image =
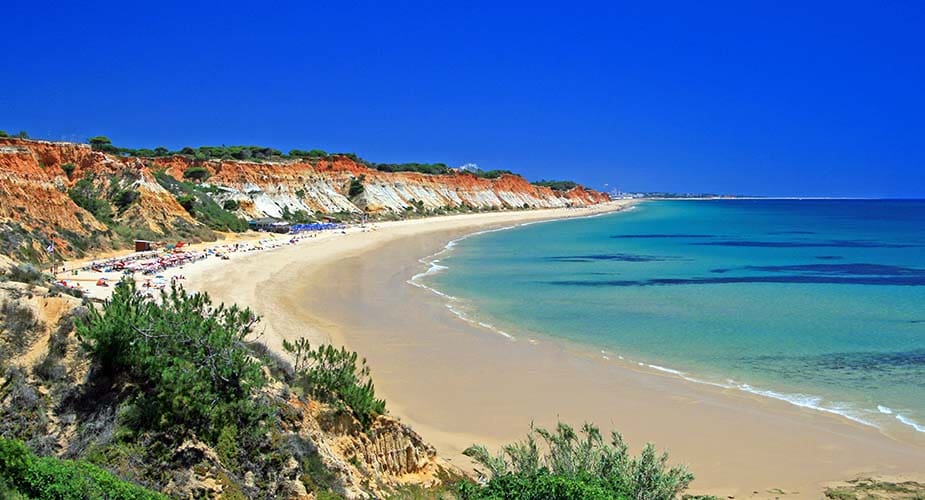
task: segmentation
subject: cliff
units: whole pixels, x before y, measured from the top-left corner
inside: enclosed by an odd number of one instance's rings
[[[427,215],[449,211],[490,210],[579,206],[607,201],[606,195],[579,187],[563,192],[532,185],[520,176],[507,174],[495,179],[480,178],[468,172],[436,175],[407,172],[381,172],[341,154],[303,161],[257,162],[230,160],[197,160],[181,155],[152,158],[127,157],[100,153],[83,144],[0,138],[0,254],[37,259],[52,239],[65,255],[124,245],[131,237],[205,239],[214,237],[211,230],[234,229],[215,215],[226,209],[239,218],[298,216],[305,219],[329,215],[369,214],[375,216]],[[165,175],[182,182],[185,172],[194,167],[204,172],[202,182],[195,185],[199,207],[179,204],[182,192],[165,189]],[[352,184],[361,186],[350,197]]]

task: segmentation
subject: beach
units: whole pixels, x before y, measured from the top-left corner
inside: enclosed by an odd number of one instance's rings
[[[674,375],[606,359],[578,346],[546,340],[512,339],[454,316],[437,294],[407,282],[412,276],[428,269],[420,260],[442,249],[449,241],[472,232],[549,219],[590,215],[626,207],[626,202],[586,209],[565,209],[461,215],[372,224],[367,227],[324,233],[313,239],[267,251],[233,255],[230,260],[210,259],[164,272],[168,276],[183,274],[187,288],[209,292],[216,300],[247,305],[263,317],[258,329],[267,345],[279,351],[283,339],[307,337],[315,344],[328,341],[345,345],[368,359],[378,393],[386,398],[390,412],[415,429],[443,455],[462,468],[470,467],[460,451],[476,442],[495,448],[524,436],[531,423],[548,427],[560,420],[577,426],[586,421],[596,423],[607,434],[611,428],[620,431],[636,451],[648,440],[670,453],[673,463],[687,463],[698,477],[691,491],[741,497],[769,497],[818,498],[825,483],[866,475],[906,476],[922,472],[925,461],[925,443],[914,438],[899,441],[841,417],[734,390],[691,383]]]

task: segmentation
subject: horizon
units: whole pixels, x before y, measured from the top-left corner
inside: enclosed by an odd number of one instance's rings
[[[917,32],[925,16],[923,5],[821,4],[772,8],[720,3],[650,7],[598,4],[578,8],[467,6],[437,8],[405,2],[398,6],[281,4],[254,17],[243,3],[225,3],[220,10],[169,2],[152,9],[104,2],[93,6],[59,5],[36,17],[33,6],[14,4],[0,24],[20,49],[3,51],[0,59],[15,77],[0,81],[0,128],[13,135],[22,129],[36,139],[82,141],[101,134],[128,148],[252,144],[288,151],[299,148],[353,153],[378,163],[444,163],[453,167],[475,162],[482,170],[509,169],[532,181],[563,178],[603,191],[709,193],[763,197],[925,199],[923,127],[925,70],[918,55],[924,46]]]

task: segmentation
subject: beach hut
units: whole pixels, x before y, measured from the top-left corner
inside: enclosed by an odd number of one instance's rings
[[[153,249],[154,243],[148,240],[134,240],[134,246],[136,252],[140,252],[149,251]]]

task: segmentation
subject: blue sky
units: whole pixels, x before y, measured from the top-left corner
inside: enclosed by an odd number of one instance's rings
[[[5,5],[0,27],[5,47],[0,53],[0,129],[51,139],[82,140],[101,133],[124,147],[242,144],[352,152],[375,162],[440,162],[516,170],[531,178],[571,178],[595,187],[742,194],[925,197],[925,2],[663,2],[455,3],[225,2],[203,5],[192,2],[15,2]]]

